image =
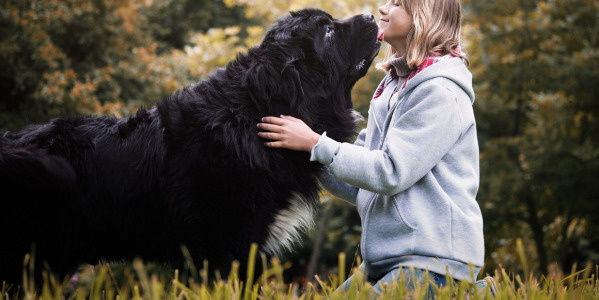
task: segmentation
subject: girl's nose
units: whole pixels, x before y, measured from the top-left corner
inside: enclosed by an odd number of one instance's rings
[[[384,5],[380,7],[379,8],[378,10],[381,15],[386,15],[387,11],[386,9],[386,5]]]

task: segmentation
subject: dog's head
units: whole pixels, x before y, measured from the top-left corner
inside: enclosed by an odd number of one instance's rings
[[[380,48],[380,43],[377,39],[378,27],[372,14],[357,15],[343,20],[335,19],[325,12],[317,9],[303,9],[281,18],[265,35],[260,45],[252,49],[254,61],[245,76],[244,81],[255,88],[253,96],[270,105],[268,113],[279,114],[289,114],[298,116],[308,123],[315,114],[326,114],[332,111],[345,112],[352,108],[351,97],[351,90],[357,80],[364,76]],[[319,106],[318,112],[309,107]]]

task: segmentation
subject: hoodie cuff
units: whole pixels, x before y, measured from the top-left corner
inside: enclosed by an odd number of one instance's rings
[[[337,142],[330,138],[326,136],[326,132],[324,132],[319,139],[316,145],[312,148],[311,152],[310,161],[317,161],[326,166],[330,165],[332,162],[334,157],[337,153],[340,147],[340,143]]]

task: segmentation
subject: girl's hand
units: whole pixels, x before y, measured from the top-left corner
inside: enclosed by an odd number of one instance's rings
[[[271,142],[266,142],[265,145],[274,148],[284,148],[294,150],[305,151],[310,152],[321,136],[316,133],[301,120],[290,116],[285,116],[281,115],[281,117],[271,117],[271,116],[262,118],[262,123],[257,124],[257,127],[266,131],[258,133],[259,137],[271,140],[274,140]]]

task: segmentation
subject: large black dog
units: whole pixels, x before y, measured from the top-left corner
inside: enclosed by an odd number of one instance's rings
[[[319,9],[305,9],[281,18],[265,35],[262,42],[202,82],[175,93],[149,110],[142,109],[134,116],[124,119],[109,117],[83,117],[54,119],[48,124],[31,126],[20,132],[0,134],[0,280],[19,281],[24,255],[35,245],[36,260],[46,262],[52,271],[64,276],[82,263],[96,263],[101,259],[122,261],[139,256],[146,261],[164,261],[179,267],[185,262],[180,247],[185,244],[197,264],[207,260],[211,269],[227,274],[233,260],[246,261],[251,243],[258,243],[260,251],[273,256],[292,246],[302,229],[311,224],[318,202],[317,177],[323,166],[309,162],[309,153],[267,148],[258,136],[256,125],[263,116],[284,114],[299,117],[317,132],[322,132],[339,141],[348,141],[355,136],[355,120],[350,91],[358,79],[364,75],[380,48],[375,20],[369,13],[338,21]]]

